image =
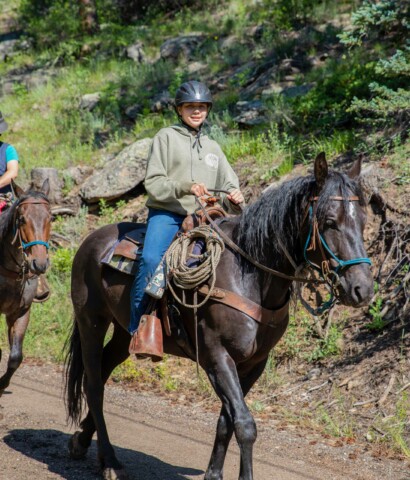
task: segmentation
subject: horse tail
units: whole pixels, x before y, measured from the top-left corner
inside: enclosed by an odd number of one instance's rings
[[[83,390],[84,368],[82,357],[82,351],[80,334],[77,322],[75,320],[74,323],[71,335],[67,340],[65,347],[66,354],[65,359],[65,402],[67,414],[67,420],[72,424],[78,425],[80,422],[83,409],[84,397]]]

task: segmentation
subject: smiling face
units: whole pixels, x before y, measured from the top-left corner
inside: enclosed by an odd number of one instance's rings
[[[208,114],[209,109],[209,105],[206,103],[184,103],[177,107],[179,115],[180,115],[184,123],[196,130],[199,129],[205,120]]]

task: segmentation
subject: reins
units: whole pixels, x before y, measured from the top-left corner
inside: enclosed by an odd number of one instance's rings
[[[287,280],[308,283],[324,283],[323,281],[319,281],[314,279],[309,279],[305,277],[294,276],[288,275],[266,266],[260,263],[254,259],[237,245],[237,244],[230,239],[208,214],[206,210],[196,196],[196,201],[199,205],[208,221],[212,227],[229,247],[234,251],[238,253],[248,261],[255,266],[260,269],[268,273]]]

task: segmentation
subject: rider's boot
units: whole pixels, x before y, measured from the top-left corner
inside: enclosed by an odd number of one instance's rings
[[[33,300],[34,302],[39,303],[44,302],[49,299],[50,295],[50,289],[47,281],[44,274],[42,274],[38,276],[38,281],[37,288],[35,296]]]
[[[136,354],[137,358],[144,358],[151,357],[152,361],[156,362],[162,360],[163,356],[163,338],[162,327],[160,319],[154,315],[142,315],[138,329],[134,334],[133,333],[129,349],[129,354]]]

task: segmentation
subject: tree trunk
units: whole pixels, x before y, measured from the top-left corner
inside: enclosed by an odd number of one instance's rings
[[[80,12],[81,21],[82,27],[83,32],[90,34],[97,32],[99,28],[96,9],[95,0],[79,0]]]

